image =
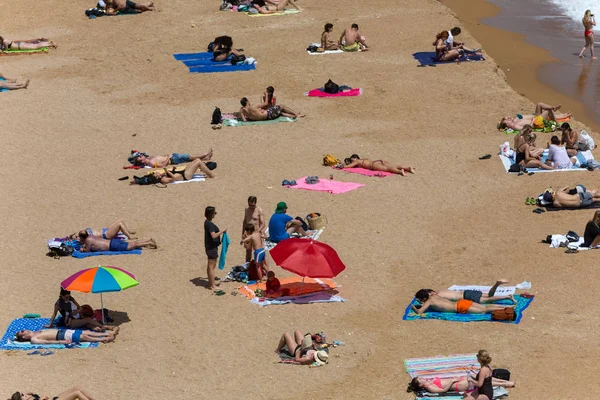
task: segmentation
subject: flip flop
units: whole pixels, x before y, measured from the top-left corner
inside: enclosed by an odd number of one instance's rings
[[[529,171],[528,176],[530,176],[534,175],[534,172],[530,172]]]
[[[124,181],[129,179],[129,176],[124,176],[117,179],[120,181]]]
[[[292,183],[288,180],[283,180],[282,182],[282,186],[290,186],[291,184]]]
[[[224,290],[220,289],[216,290],[212,293],[218,296],[221,296],[226,294]]]
[[[43,354],[40,351],[36,350],[34,351],[26,354],[29,355],[36,355]]]
[[[528,205],[532,204],[530,202],[530,197],[527,197],[525,201],[526,206],[527,205]]]
[[[491,154],[487,154],[481,157],[479,157],[479,160],[486,160],[491,158],[492,157]]]
[[[565,252],[565,253],[570,254],[574,254],[579,253],[579,250],[577,249],[572,249],[568,248]]]
[[[537,208],[532,211],[532,212],[537,214],[541,214],[543,211],[542,209],[538,208]]]

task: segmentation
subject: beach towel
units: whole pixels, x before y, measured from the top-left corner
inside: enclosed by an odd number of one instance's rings
[[[337,54],[344,53],[349,53],[340,49],[338,50],[326,50],[322,52],[313,52],[306,50],[308,54],[313,55]],[[322,45],[319,43],[312,42],[308,47],[314,47],[318,48]],[[359,49],[359,50],[354,52],[354,53],[363,51]]]
[[[310,230],[306,231],[307,235],[308,236],[300,237],[299,238],[303,239],[307,239],[318,240],[325,227],[322,228],[318,230]],[[273,242],[268,239],[269,237],[269,229],[267,228],[265,232],[266,237],[265,242],[265,248],[268,252],[269,251],[277,245],[277,243]],[[291,238],[292,237],[299,237],[296,235],[298,234],[292,234]]]
[[[230,61],[228,60],[217,62],[213,61],[213,52],[201,52],[199,53],[184,53],[172,54],[176,61],[180,61],[188,67],[190,73],[203,73],[226,72],[247,71],[256,69],[256,64],[242,64],[232,65]]]
[[[206,179],[204,174],[194,174],[191,179],[186,180],[178,181],[171,182],[171,184],[181,184],[193,182],[204,182]]]
[[[5,350],[21,350],[44,349],[54,348],[57,349],[63,349],[69,347],[84,348],[93,347],[97,347],[99,343],[83,343],[71,345],[59,344],[32,344],[29,342],[19,342],[13,339],[17,332],[24,329],[33,331],[42,330],[44,326],[50,323],[49,318],[19,318],[12,321],[8,327],[6,332],[0,341],[0,349]]]
[[[434,319],[459,322],[469,322],[492,321],[491,314],[462,314],[456,313],[428,312],[420,315],[414,312],[410,306],[419,304],[416,299],[413,299],[407,307],[404,314],[403,319],[408,321]],[[516,321],[494,321],[514,324],[518,324],[522,317],[523,312],[527,309],[533,300],[533,298],[526,298],[519,295],[514,295],[517,304],[515,309]],[[509,300],[504,300],[494,304],[505,304],[508,306],[512,304]]]
[[[230,239],[226,231],[222,236],[221,242],[222,242],[221,250],[219,259],[219,263],[218,267],[221,271],[225,268],[226,258],[227,251],[230,244]]]
[[[349,182],[344,182],[327,179],[319,179],[319,182],[315,184],[309,184],[305,182],[306,176],[296,179],[297,185],[291,186],[285,186],[292,189],[298,189],[327,192],[333,194],[341,194],[349,192],[357,189],[366,185],[364,184]]]
[[[72,253],[72,257],[78,258],[79,259],[96,256],[102,256],[125,255],[138,255],[142,254],[142,249],[133,249],[135,250],[121,251],[108,251],[86,252],[82,252],[77,250]]]
[[[447,64],[456,64],[456,61],[436,61],[436,52],[418,52],[413,54],[413,56],[420,64],[420,66],[433,66]],[[484,61],[485,59],[483,55],[479,54],[465,54],[459,59],[460,62],[471,61]]]
[[[283,122],[295,122],[298,120],[292,118],[284,117],[280,117],[274,120],[256,121],[242,121],[241,119],[231,118],[224,118],[222,122],[223,125],[232,127],[243,126],[262,125],[267,124],[271,124]]]
[[[515,286],[498,286],[494,295],[501,296],[511,295],[515,294],[517,289],[524,290],[531,290],[531,283],[526,281],[525,281]],[[476,290],[480,291],[484,293],[488,293],[492,286],[478,285],[454,285],[450,287],[449,286],[448,290],[455,291]]]
[[[561,211],[566,210],[570,211],[577,210],[600,209],[600,202],[596,202],[591,205],[586,207],[572,208],[567,208],[559,207],[561,208],[554,207],[550,205],[542,206],[544,207],[546,211]]]
[[[341,91],[335,94],[327,93],[321,88],[317,88],[305,93],[304,95],[310,97],[351,97],[360,96],[363,92],[363,88],[356,88],[345,91]]]
[[[332,291],[338,287],[332,279],[321,279],[305,278],[302,284],[302,277],[298,276],[290,276],[292,277],[280,278],[281,288],[289,290],[289,295],[284,298],[300,296],[300,292],[302,289],[302,296],[319,292]],[[279,299],[283,298],[283,294],[281,291],[271,294],[266,294],[266,282],[262,282],[260,283],[250,284],[238,288],[239,292],[251,300],[257,297],[255,293],[256,289],[261,289],[265,295],[265,298],[275,299]]]
[[[229,72],[248,71],[257,69],[255,64],[241,64],[233,65],[230,63],[226,64],[200,65],[201,66],[190,67],[189,70],[190,73],[210,73]]]
[[[0,56],[22,55],[23,54],[34,54],[47,53],[49,49],[48,47],[42,47],[44,48],[28,50],[24,49],[22,50],[16,49],[12,49],[4,50],[0,51]],[[38,39],[20,40],[13,40],[13,42],[19,42],[36,44],[43,41],[49,41],[43,38]]]
[[[344,172],[360,174],[360,175],[381,177],[385,177],[393,175],[397,175],[392,173],[383,171],[374,171],[362,168],[358,168],[354,167],[356,168],[346,168],[342,169]]]
[[[5,88],[1,88],[3,89],[0,89],[0,92],[10,91],[10,89]],[[6,79],[2,78],[0,78],[0,81],[6,81]]]
[[[573,166],[574,167],[563,169],[559,169],[547,170],[536,168],[527,168],[527,172],[542,173],[558,172],[577,171],[587,171],[586,168],[577,167]],[[518,172],[509,172],[510,166],[515,163],[515,154],[511,158],[499,154],[502,163],[507,173],[516,174]],[[541,160],[544,164],[547,159],[548,154],[546,149],[543,154]]]
[[[299,296],[290,296],[275,298],[254,298],[250,300],[250,303],[263,307],[271,305],[296,304],[311,304],[316,303],[339,302],[346,302],[347,300],[337,295],[325,292],[320,292]]]
[[[549,248],[563,248],[576,249],[580,251],[590,250],[595,249],[599,249],[600,245],[592,248],[583,246],[584,238],[580,237],[578,241],[574,242],[569,241],[566,235],[558,234],[554,234],[549,236],[551,237]]]
[[[301,10],[293,9],[286,9],[282,12],[267,14],[253,13],[245,12],[245,15],[252,17],[259,17],[278,16],[285,15],[296,14],[301,12]]]

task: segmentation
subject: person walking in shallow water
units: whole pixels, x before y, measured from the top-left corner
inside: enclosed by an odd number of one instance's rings
[[[579,57],[582,58],[585,51],[588,47],[590,48],[591,58],[596,59],[594,52],[594,37],[593,28],[596,24],[594,15],[590,12],[592,11],[587,9],[582,20],[583,25],[585,30],[584,33],[585,44],[583,48],[579,54]]]

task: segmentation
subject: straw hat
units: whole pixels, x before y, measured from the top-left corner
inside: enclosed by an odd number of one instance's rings
[[[328,353],[324,350],[319,350],[314,353],[314,359],[316,363],[320,365],[324,365],[328,363],[328,357],[329,357]]]

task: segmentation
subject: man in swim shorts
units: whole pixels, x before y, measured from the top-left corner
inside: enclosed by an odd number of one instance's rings
[[[420,307],[410,306],[418,315],[424,313],[428,310],[435,312],[446,312],[464,314],[486,314],[491,313],[496,310],[501,310],[510,307],[514,309],[515,305],[509,306],[501,304],[488,304],[484,305],[476,303],[471,300],[461,299],[455,302],[451,301],[431,292],[428,298]]]
[[[572,114],[570,110],[566,113],[557,113],[557,111],[561,108],[561,104],[554,106],[543,103],[537,103],[534,114],[520,115],[516,118],[510,116],[506,116],[502,118],[497,126],[498,129],[504,129],[508,128],[521,131],[525,125],[530,125],[536,128],[536,126],[543,128],[543,120],[552,121],[565,120],[570,118]],[[541,120],[542,126],[538,126]]]
[[[495,283],[490,289],[488,293],[483,293],[482,291],[476,290],[455,291],[449,290],[435,291],[431,289],[421,289],[415,294],[415,298],[422,303],[426,302],[431,294],[437,295],[445,299],[453,301],[458,301],[462,299],[473,301],[473,302],[483,304],[492,303],[504,300],[509,300],[515,303],[514,297],[509,295],[503,296],[495,296],[495,293],[498,287],[503,284],[509,283],[509,280],[502,279],[495,282]]]
[[[276,119],[281,116],[295,119],[299,117],[304,117],[304,115],[296,112],[285,105],[270,105],[266,103],[258,106],[252,106],[247,98],[245,97],[240,100],[242,107],[240,110],[240,115],[243,121],[263,121]]]
[[[156,241],[152,238],[147,240],[141,239],[126,241],[114,238],[109,240],[108,239],[104,239],[94,235],[90,235],[87,231],[83,230],[78,233],[79,241],[81,244],[81,252],[91,252],[106,251],[119,252],[132,250],[145,247],[157,249]]]
[[[266,262],[266,251],[264,247],[264,240],[263,236],[260,231],[256,231],[254,223],[247,223],[245,227],[244,232],[245,236],[240,243],[240,244],[245,246],[251,248],[253,252],[253,258],[256,263],[260,266],[264,268],[264,270],[268,272],[269,270],[268,266]]]
[[[553,207],[560,208],[583,208],[588,207],[599,201],[600,203],[600,193],[597,188],[591,191],[587,191],[586,187],[582,185],[578,185],[574,188],[569,190],[569,187],[565,187],[557,191],[550,189],[546,190],[542,197],[545,203],[552,203]]]
[[[346,28],[343,32],[339,39],[339,45],[342,50],[347,52],[364,51],[368,50],[368,48],[365,37],[361,35],[358,25],[355,22],[350,28]]]
[[[212,148],[210,151],[201,155],[191,155],[187,153],[174,153],[167,155],[157,155],[151,156],[146,153],[134,150],[128,158],[129,162],[134,165],[147,166],[154,168],[163,168],[172,165],[187,163],[199,159],[205,162],[211,160],[213,153]]]
[[[33,344],[66,344],[88,342],[111,342],[115,340],[115,333],[109,331],[103,332],[97,332],[89,330],[70,330],[47,329],[35,331],[25,330],[18,331],[15,337],[18,342],[30,342]]]
[[[132,1],[128,0],[104,0],[106,10],[108,11],[107,14],[111,13],[111,10],[118,11],[122,13],[141,13],[147,11],[154,11],[154,4],[155,3],[151,2],[147,4],[136,3]]]

